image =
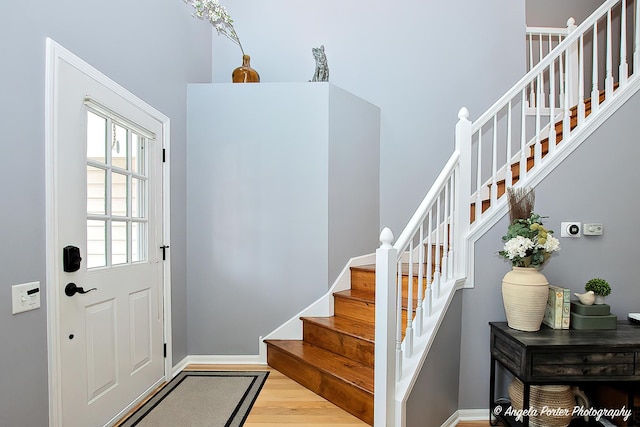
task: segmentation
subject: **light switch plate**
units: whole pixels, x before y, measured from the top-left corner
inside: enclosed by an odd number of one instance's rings
[[[12,287],[12,313],[15,314],[39,308],[41,304],[41,297],[40,282],[31,282],[22,284],[14,285]]]

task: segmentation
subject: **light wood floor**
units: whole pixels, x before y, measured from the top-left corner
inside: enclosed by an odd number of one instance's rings
[[[265,365],[190,365],[184,370],[221,370],[270,371],[269,375],[243,427],[276,427],[280,426],[319,427],[327,426],[338,427],[367,427],[367,424],[319,396],[277,371]],[[457,427],[486,427],[490,423],[474,421],[475,422],[460,422]]]
[[[312,427],[328,426],[343,427],[365,427],[369,425],[346,412],[277,371],[265,365],[190,365],[185,369],[198,370],[269,370],[269,375],[245,422],[244,427],[266,427],[289,426]]]

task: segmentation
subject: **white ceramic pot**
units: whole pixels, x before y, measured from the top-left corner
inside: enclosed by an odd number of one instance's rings
[[[502,286],[502,290],[503,302],[507,320],[508,326],[514,329],[525,331],[535,331],[539,330],[543,319],[548,297],[548,282],[545,276],[540,272],[538,268],[512,267],[512,270],[506,273],[503,279]]]

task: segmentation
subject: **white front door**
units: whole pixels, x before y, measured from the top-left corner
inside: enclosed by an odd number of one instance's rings
[[[55,93],[52,105],[53,153],[53,204],[55,208],[52,225],[55,229],[53,267],[53,286],[49,287],[55,294],[56,337],[59,359],[60,422],[63,427],[92,427],[112,424],[128,407],[165,380],[163,293],[163,270],[162,147],[163,123],[134,104],[111,85],[106,85],[74,64],[58,58],[55,67]]]

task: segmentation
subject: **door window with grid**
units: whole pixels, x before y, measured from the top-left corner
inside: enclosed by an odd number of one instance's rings
[[[145,148],[148,139],[142,131],[127,123],[105,113],[87,108],[87,268],[107,267],[137,263],[148,259],[148,191],[147,159]]]

